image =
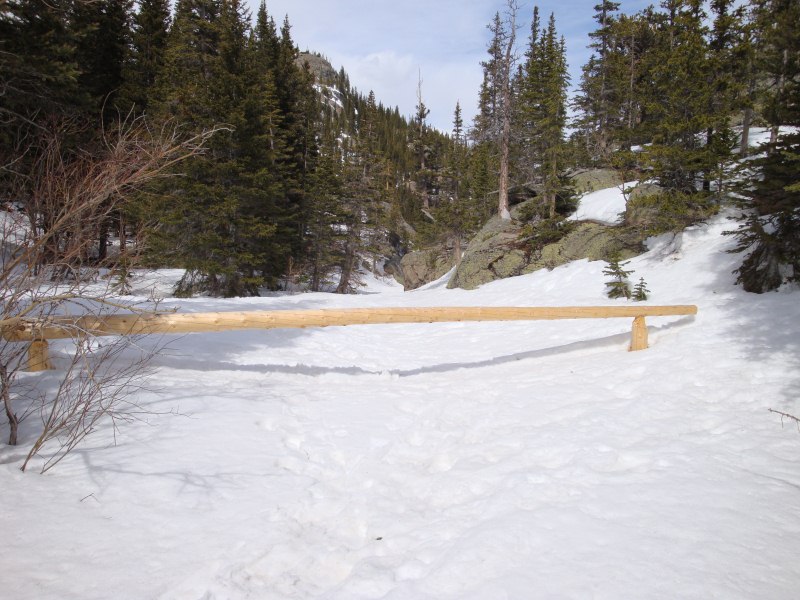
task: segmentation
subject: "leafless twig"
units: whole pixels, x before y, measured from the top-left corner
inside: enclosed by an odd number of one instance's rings
[[[784,423],[784,418],[794,422],[797,427],[800,433],[800,418],[793,415],[770,408],[769,411],[773,413],[777,414],[781,416],[781,422],[783,427]]]

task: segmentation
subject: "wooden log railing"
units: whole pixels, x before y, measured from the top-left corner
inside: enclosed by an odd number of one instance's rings
[[[673,305],[667,306],[522,307],[483,307],[373,308],[196,313],[119,314],[103,316],[57,317],[40,320],[23,320],[2,330],[2,335],[7,341],[30,342],[28,370],[42,370],[50,368],[47,345],[47,340],[92,336],[137,335],[148,334],[175,334],[252,329],[297,328],[381,324],[484,321],[517,321],[536,320],[633,318],[630,351],[644,350],[648,347],[645,317],[696,315],[697,307],[693,305]]]

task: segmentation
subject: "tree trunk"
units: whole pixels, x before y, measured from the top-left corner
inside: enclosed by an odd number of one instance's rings
[[[319,242],[315,240],[314,249],[314,254],[313,258],[311,280],[310,285],[312,293],[320,291],[321,276],[320,275],[320,253]]]
[[[98,238],[98,261],[103,262],[107,259],[108,255],[108,228],[105,222],[101,223],[101,227]]]
[[[753,115],[753,109],[749,107],[744,110],[742,125],[742,132],[741,136],[740,149],[739,153],[741,157],[746,157],[749,153],[749,133]]]
[[[509,138],[510,134],[506,133],[506,129],[510,129],[510,118],[504,125],[504,132],[501,141],[501,153],[499,190],[498,211],[500,218],[506,220],[510,219],[508,195],[509,173],[509,165],[510,143]]]
[[[631,57],[629,68],[628,108],[627,123],[627,138],[626,142],[628,151],[630,151],[631,141],[631,133],[633,130],[633,118],[635,71],[635,52],[634,54],[635,42],[634,35],[632,32],[631,35],[629,50]]]
[[[126,227],[124,216],[123,214],[119,214],[119,232],[120,250],[120,254],[124,254],[127,246]]]
[[[512,111],[511,102],[511,88],[512,66],[514,58],[514,47],[516,32],[516,15],[517,5],[513,0],[509,0],[508,4],[510,25],[501,69],[502,113],[501,151],[498,208],[498,213],[501,219],[510,220],[508,195],[509,189],[509,166]]]
[[[702,187],[703,191],[710,192],[711,186],[711,181],[707,172],[703,172],[703,182]],[[707,147],[711,147],[713,141],[714,131],[713,127],[709,127],[706,132],[706,143]]]
[[[782,60],[782,69],[777,84],[776,97],[775,101],[780,104],[784,101],[784,92],[786,81],[785,73],[786,73],[789,58],[788,49],[784,49]],[[780,123],[772,123],[770,137],[770,145],[774,145],[777,141],[779,133],[779,127]]]
[[[350,281],[352,277],[356,256],[354,244],[348,243],[346,247],[344,259],[342,265],[342,270],[339,283],[336,290],[336,293],[343,294],[350,292]]]
[[[743,114],[742,131],[739,153],[741,157],[745,157],[749,155],[749,133],[753,118],[754,112],[752,105],[748,105],[745,109]],[[753,72],[753,59],[751,55],[748,61],[748,80],[747,99],[748,103],[752,103],[755,92],[756,78]]]
[[[5,364],[0,365],[0,386],[2,386],[2,397],[7,419],[9,424],[9,434],[8,445],[14,446],[17,445],[18,425],[19,421],[11,406],[10,389],[10,378]]]

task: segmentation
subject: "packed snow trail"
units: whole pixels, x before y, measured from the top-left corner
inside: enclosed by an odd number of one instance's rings
[[[2,448],[3,584],[0,597],[19,599],[394,599],[765,598],[796,599],[800,575],[800,432],[767,409],[799,414],[800,311],[794,289],[754,297],[734,286],[731,273],[740,257],[724,253],[733,240],[720,234],[733,225],[722,217],[677,236],[663,236],[628,266],[646,279],[654,304],[698,304],[698,317],[653,319],[647,352],[627,353],[630,325],[628,319],[518,323],[456,323],[214,333],[172,337],[140,402],[154,412],[147,423],[124,424],[113,446],[111,432],[99,432],[48,475],[20,474],[16,450]],[[579,261],[556,269],[491,283],[471,292],[434,286],[410,294],[378,281],[363,295],[304,294],[241,300],[166,300],[184,311],[389,306],[605,304],[603,263]]]

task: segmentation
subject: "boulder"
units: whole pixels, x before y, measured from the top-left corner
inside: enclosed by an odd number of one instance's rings
[[[551,269],[571,261],[584,259],[593,260],[607,260],[613,253],[619,253],[621,258],[626,259],[639,254],[645,250],[641,236],[634,229],[610,226],[592,222],[580,222],[563,238],[557,242],[543,246],[540,257],[535,257],[523,272],[528,273],[543,268]]]
[[[586,193],[617,186],[623,183],[622,178],[618,172],[612,169],[587,169],[576,171],[571,175],[571,179],[575,192],[580,195]]]
[[[401,278],[404,289],[409,290],[415,289],[442,277],[450,270],[451,266],[449,259],[440,249],[430,249],[411,252],[403,256],[400,262]]]
[[[635,186],[629,195],[629,200],[634,201],[644,198],[654,196],[664,190],[656,184],[652,183],[640,183]]]
[[[523,224],[517,220],[520,212],[534,199],[512,207],[510,220],[504,220],[497,216],[491,218],[470,242],[459,265],[448,283],[449,288],[473,289],[482,284],[493,280],[521,274],[522,270],[529,262],[523,249],[518,248],[518,242]]]
[[[448,283],[449,288],[473,289],[485,283],[498,279],[529,273],[542,268],[551,269],[571,261],[587,258],[591,260],[605,260],[615,252],[619,252],[622,258],[634,256],[644,251],[643,241],[640,234],[632,228],[608,226],[592,222],[581,222],[568,226],[568,232],[560,240],[537,249],[520,240],[524,223],[514,219],[524,207],[525,202],[512,210],[512,220],[503,220],[494,216],[469,244],[462,260]]]
[[[383,272],[387,275],[392,276],[399,284],[404,284],[404,280],[401,265],[402,257],[398,255],[392,255],[383,263]]]

